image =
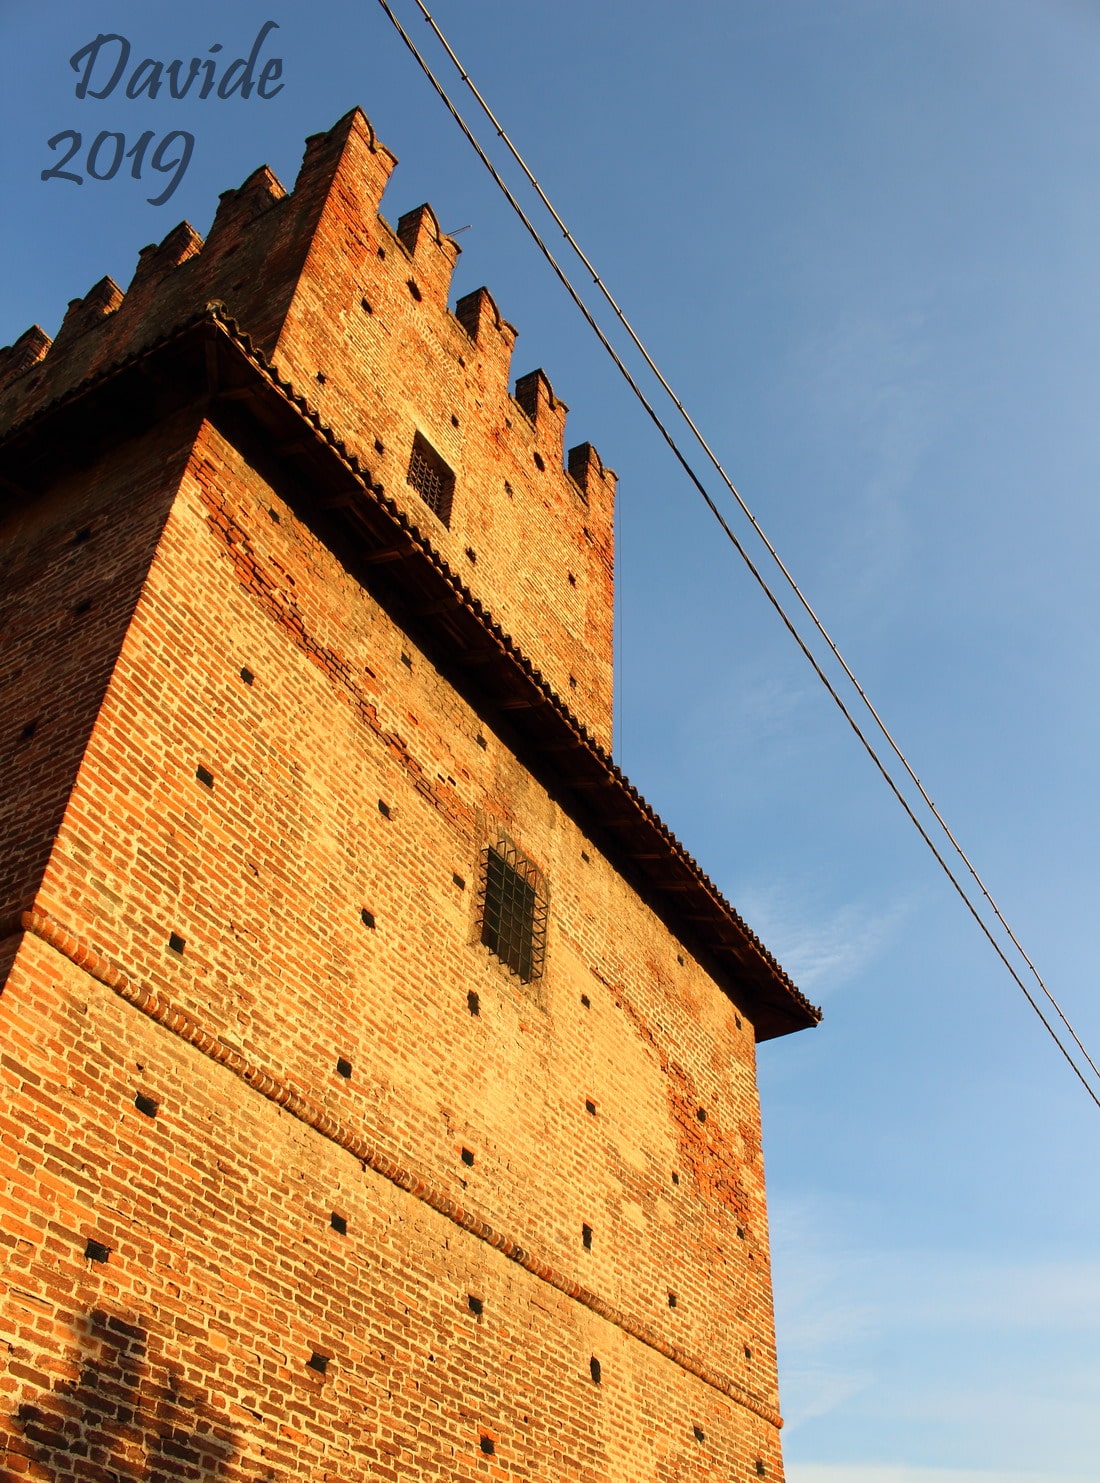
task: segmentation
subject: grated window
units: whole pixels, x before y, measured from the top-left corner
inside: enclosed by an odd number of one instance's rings
[[[529,982],[542,976],[544,962],[548,911],[548,901],[541,875],[536,866],[522,855],[509,840],[504,839],[495,846],[486,847],[482,857],[480,940],[522,981]]]
[[[416,433],[408,469],[407,481],[443,523],[449,526],[455,481],[454,474],[420,433]]]

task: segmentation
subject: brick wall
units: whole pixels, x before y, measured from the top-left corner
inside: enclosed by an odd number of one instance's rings
[[[206,243],[185,222],[143,253],[126,294],[106,280],[73,304],[53,346],[37,329],[0,356],[0,424],[16,422],[180,324],[213,299],[224,302],[250,336],[403,507],[597,738],[610,747],[612,691],[614,477],[587,443],[564,455],[565,408],[541,371],[528,373],[517,382],[518,400],[509,393],[510,357],[517,336],[483,288],[449,311],[447,300],[458,245],[441,234],[430,206],[402,216],[395,234],[377,210],[394,161],[358,109],[329,131],[310,140],[295,190],[289,196],[267,168],[256,171],[239,190],[226,192]],[[420,433],[456,476],[450,525],[440,522],[406,482],[415,433]]]
[[[336,1458],[335,1391],[301,1372],[309,1341],[338,1354],[349,1392],[379,1384],[356,1310],[365,1280],[321,1271],[296,1234],[273,1251],[275,1233],[306,1229],[331,1246],[330,1210],[297,1209],[280,1160],[288,1136],[304,1169],[334,1162],[328,1205],[381,1202],[389,1209],[386,1245],[416,1291],[387,1362],[401,1369],[457,1324],[476,1272],[494,1295],[471,1338],[493,1331],[499,1370],[464,1379],[465,1359],[450,1364],[446,1438],[456,1460],[484,1423],[516,1466],[502,1476],[659,1478],[658,1459],[683,1454],[703,1477],[744,1449],[765,1455],[776,1386],[752,1028],[492,731],[231,445],[207,423],[199,434],[147,573],[35,903],[79,944],[197,1025],[201,1042],[183,1045],[29,937],[0,1004],[53,1025],[42,976],[102,1007],[76,1049],[52,1028],[50,1053],[29,1066],[30,1042],[10,1060],[12,1125],[31,1139],[27,1164],[44,1183],[21,1208],[34,1212],[13,1257],[53,1288],[71,1351],[115,1342],[88,1329],[96,1312],[121,1316],[163,1367],[180,1366],[217,1435],[226,1376],[248,1391],[243,1353],[266,1353],[275,1311],[304,1305],[266,1383],[314,1386],[326,1406],[293,1425],[313,1468]],[[428,1212],[316,1132],[290,1126],[253,1085],[211,1063],[210,1049],[256,1067],[434,1192],[608,1307],[601,1317],[463,1232],[442,1282],[438,1211]],[[524,986],[477,940],[479,853],[505,830],[544,871],[552,903],[544,977]],[[188,1234],[195,1287],[182,1327],[144,1285]],[[57,1318],[19,1373],[18,1404],[59,1408],[50,1360]],[[137,1135],[171,1141],[174,1172],[118,1194],[136,1175],[125,1149]],[[567,1376],[576,1460],[567,1464],[535,1438]],[[670,1347],[726,1376],[753,1411],[669,1360]],[[210,1323],[235,1333],[233,1357],[187,1356]],[[225,1296],[229,1255],[258,1295],[239,1308]],[[132,1105],[131,1087],[177,1110],[154,1128]],[[226,1182],[209,1172],[231,1129],[244,1140]],[[235,1423],[235,1448],[270,1436],[264,1405],[263,1422]],[[82,1259],[89,1236],[119,1252],[106,1265]],[[384,1308],[395,1297],[382,1273],[368,1287]],[[142,1050],[107,1050],[112,1037],[137,1038]],[[587,1366],[594,1355],[603,1367],[598,1393]]]
[[[63,475],[30,454],[34,423],[12,445],[38,484],[1,525],[8,599],[1,680],[7,849],[0,917],[0,1255],[1,1430],[12,1476],[83,1483],[99,1478],[306,1479],[490,1477],[618,1482],[782,1477],[753,1025],[562,804],[520,761],[505,723],[468,674],[457,688],[432,662],[431,615],[420,615],[421,648],[339,558],[300,481],[268,473],[197,410],[161,414],[147,403],[148,429],[81,450]],[[512,332],[484,291],[446,310],[453,249],[424,208],[388,228],[375,211],[391,162],[358,113],[312,142],[293,197],[261,173],[228,198],[202,251],[185,231],[143,261],[147,298],[121,298],[28,368],[8,357],[8,406],[20,417],[174,325],[200,289],[224,288],[232,259],[271,265],[273,292],[255,323],[269,351],[518,641],[599,739],[610,728],[611,477],[587,445],[562,469],[562,408],[541,372],[506,390]],[[506,835],[541,870],[550,902],[544,974],[524,985],[480,941],[478,892],[483,851]],[[403,476],[418,431],[457,475],[450,527],[436,520]]]
[[[0,1336],[8,1361],[0,1377],[0,1434],[10,1476],[76,1483],[96,1478],[225,1480],[402,1479],[674,1480],[747,1478],[780,1476],[774,1428],[387,1180],[365,1170],[349,1153],[248,1089],[234,1076],[28,935],[4,993],[5,1035],[0,1135],[24,1153],[2,1192]],[[314,1354],[329,1360],[323,1375],[309,1365]],[[86,1258],[89,1240],[105,1249]]]
[[[70,794],[75,776],[195,434],[196,418],[185,414],[175,425],[107,453],[94,474],[85,469],[73,473],[38,500],[15,500],[0,518],[0,791],[0,923],[33,900]]]

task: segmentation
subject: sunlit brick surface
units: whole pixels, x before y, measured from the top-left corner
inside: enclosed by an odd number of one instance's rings
[[[781,1477],[770,1281],[752,1024],[515,752],[467,676],[457,689],[333,549],[304,489],[285,490],[194,405],[164,412],[151,403],[143,430],[89,456],[3,516],[4,626],[0,1128],[0,1428],[12,1477],[88,1483],[95,1479],[529,1479],[597,1483]],[[16,418],[189,315],[195,294],[229,296],[233,241],[241,246],[238,316],[273,360],[424,530],[435,518],[405,479],[418,430],[456,473],[450,529],[435,521],[429,537],[598,739],[610,734],[611,479],[587,446],[563,470],[562,407],[539,374],[506,391],[512,333],[483,294],[450,313],[445,298],[455,250],[421,210],[390,231],[374,214],[391,163],[358,114],[314,143],[294,198],[262,179],[228,201],[203,252],[179,233],[167,268],[145,261],[137,302],[60,339],[49,355],[7,379],[6,406]],[[548,903],[543,971],[526,983],[484,943],[477,895],[485,850],[505,838],[536,868]],[[253,285],[269,260],[269,294]]]

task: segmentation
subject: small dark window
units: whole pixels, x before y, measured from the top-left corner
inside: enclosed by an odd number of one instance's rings
[[[533,863],[522,856],[510,841],[504,840],[483,852],[482,864],[480,940],[525,983],[538,979],[543,971],[548,910],[548,903],[541,875]]]
[[[429,507],[445,525],[449,525],[455,483],[454,474],[420,433],[415,436],[408,472],[407,481]]]

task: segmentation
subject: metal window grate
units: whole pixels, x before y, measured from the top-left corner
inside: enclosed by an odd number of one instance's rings
[[[541,977],[544,965],[548,911],[548,901],[541,875],[536,866],[522,855],[509,840],[503,840],[495,846],[486,847],[482,857],[481,940],[524,983]]]
[[[414,440],[407,477],[407,481],[417,492],[421,498],[445,525],[449,525],[454,489],[454,474],[440,457],[418,432]]]

